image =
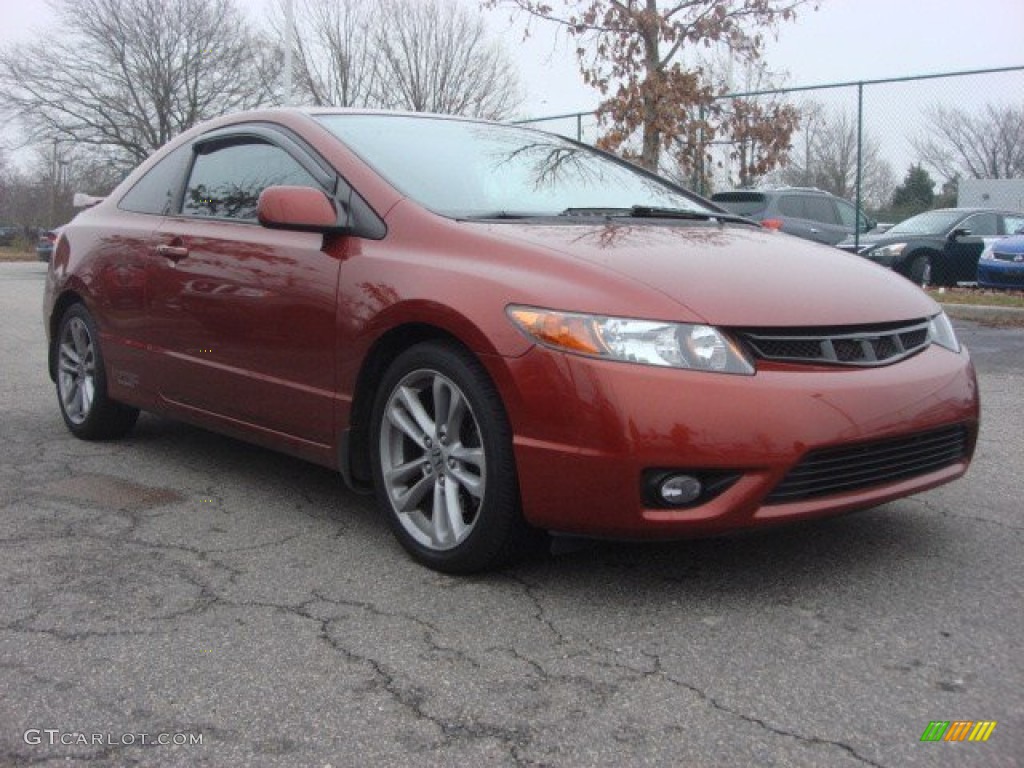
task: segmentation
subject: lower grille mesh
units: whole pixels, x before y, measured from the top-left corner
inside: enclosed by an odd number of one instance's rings
[[[845,492],[893,482],[928,473],[953,464],[966,457],[968,449],[968,430],[961,425],[915,435],[868,443],[811,451],[786,476],[767,497],[766,502],[778,504]]]

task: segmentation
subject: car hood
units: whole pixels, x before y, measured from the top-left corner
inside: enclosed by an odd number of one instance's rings
[[[862,248],[873,246],[890,237],[889,232],[884,233],[868,234],[862,234],[857,238],[856,243]],[[855,240],[853,236],[848,236],[838,243],[838,247],[843,248],[854,248]]]
[[[996,241],[992,246],[994,251],[1006,254],[1024,254],[1024,235],[1015,235],[1001,238]]]
[[[536,249],[600,269],[603,274],[614,273],[663,294],[690,311],[687,319],[731,327],[855,325],[916,319],[936,313],[939,307],[911,282],[852,254],[775,232],[740,226],[707,226],[617,223],[587,225],[504,222],[469,226],[486,228],[488,236]],[[592,280],[594,269],[581,269],[580,280]],[[606,279],[607,291],[613,291],[616,279]],[[642,316],[644,307],[635,308]]]
[[[863,253],[866,248],[882,246],[894,243],[904,243],[912,241],[942,241],[946,236],[942,233],[905,233],[893,232],[891,230],[884,233],[863,235],[858,239]],[[839,247],[852,247],[854,242],[851,236],[840,242]]]

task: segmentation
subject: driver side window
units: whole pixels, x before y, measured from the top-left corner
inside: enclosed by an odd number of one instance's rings
[[[971,236],[977,237],[994,236],[998,234],[998,225],[997,216],[992,213],[980,213],[969,217],[958,227],[969,230]]]
[[[242,142],[220,143],[200,148],[193,165],[185,191],[181,214],[187,216],[238,220],[255,222],[257,205],[260,193],[269,186],[286,185],[320,188],[315,179],[284,150],[274,145],[258,140],[247,140]]]

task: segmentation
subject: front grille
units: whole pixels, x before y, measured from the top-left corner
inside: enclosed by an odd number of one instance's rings
[[[815,450],[807,453],[796,467],[792,469],[767,497],[766,504],[778,504],[841,493],[886,484],[932,472],[956,463],[967,456],[969,442],[967,429],[963,426],[954,426],[919,434],[880,441]]]
[[[1008,262],[1015,262],[1020,263],[1022,258],[1022,253],[1007,253],[996,251],[993,252],[993,257],[998,260]]]
[[[739,335],[757,358],[776,361],[859,366],[875,366],[893,363],[925,348],[930,342],[928,319],[922,319],[903,324],[817,329],[740,330]]]

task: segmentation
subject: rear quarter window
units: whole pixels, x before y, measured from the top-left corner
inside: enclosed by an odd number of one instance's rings
[[[807,218],[817,222],[832,224],[838,224],[839,222],[834,205],[831,199],[823,197],[809,197],[804,199],[804,204]]]
[[[163,216],[172,213],[176,207],[176,202],[181,190],[184,176],[191,158],[191,144],[186,144],[174,150],[155,165],[123,196],[118,205],[119,208],[126,211]]]
[[[801,196],[793,195],[782,195],[778,201],[778,209],[779,213],[785,216],[797,218],[807,218],[805,213],[804,200]]]

